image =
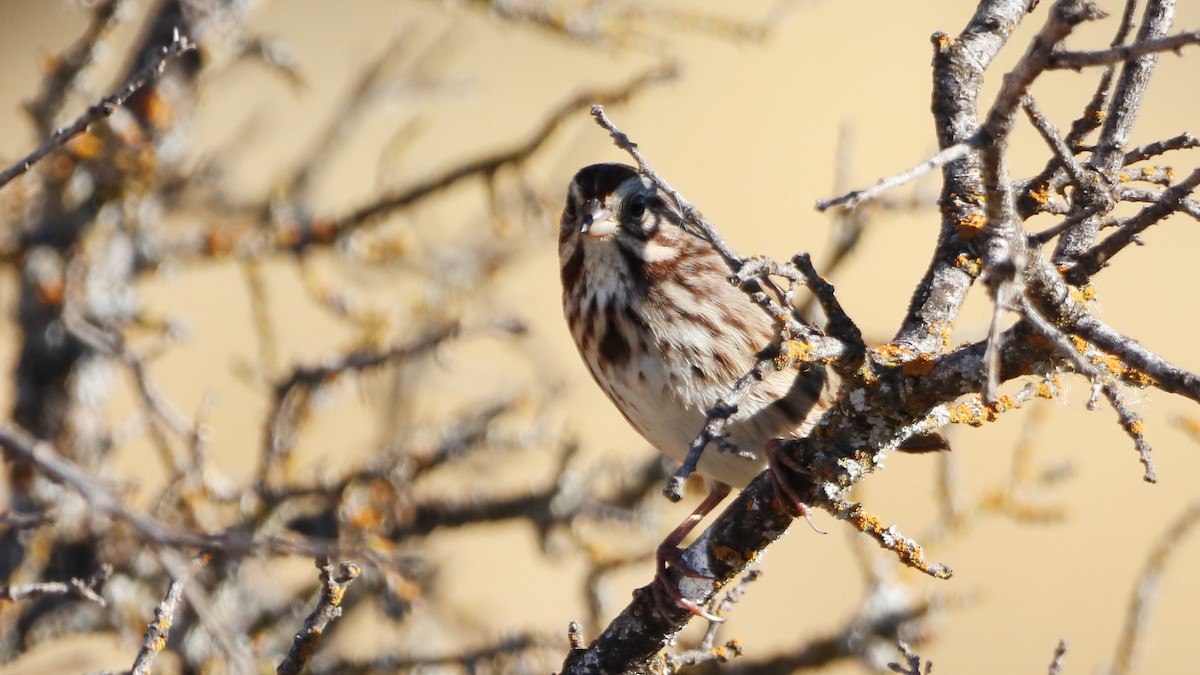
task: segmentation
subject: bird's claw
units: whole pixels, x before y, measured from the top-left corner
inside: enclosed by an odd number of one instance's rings
[[[810,510],[790,482],[790,477],[784,472],[789,471],[806,476],[812,476],[811,472],[782,451],[778,440],[771,440],[766,445],[766,451],[770,476],[778,498],[785,508],[795,517],[803,517],[811,528],[819,534],[826,534],[826,532],[817,527],[812,519]]]
[[[673,567],[678,576],[702,579],[714,579],[712,575],[697,571],[681,558],[682,549],[664,542],[656,551],[656,575],[652,587],[655,598],[655,611],[664,619],[670,621],[667,611],[670,603],[687,610],[692,614],[714,623],[724,623],[725,619],[709,612],[698,603],[684,596],[679,590],[678,581],[670,571]]]

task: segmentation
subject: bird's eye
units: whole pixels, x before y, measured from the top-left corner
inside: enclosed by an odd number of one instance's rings
[[[642,195],[635,195],[626,206],[626,214],[628,220],[640,220],[646,211],[646,198]]]

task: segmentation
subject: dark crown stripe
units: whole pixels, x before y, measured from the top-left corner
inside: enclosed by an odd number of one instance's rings
[[[612,193],[624,182],[630,178],[638,175],[635,169],[627,165],[615,163],[604,163],[591,165],[580,170],[573,179],[580,189],[580,200],[597,199],[602,199]]]

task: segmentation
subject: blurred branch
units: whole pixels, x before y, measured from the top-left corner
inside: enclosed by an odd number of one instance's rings
[[[259,471],[260,489],[275,489],[287,482],[283,474],[289,457],[297,441],[296,436],[300,424],[305,417],[310,397],[313,392],[344,374],[359,373],[428,353],[462,333],[462,325],[450,324],[430,330],[427,334],[411,342],[394,346],[386,350],[360,349],[334,358],[325,363],[314,366],[296,366],[291,373],[273,386],[273,404],[267,419],[267,444]],[[520,333],[521,327],[510,322],[498,322],[490,328],[499,332]]]
[[[439,654],[423,654],[411,653],[383,656],[367,661],[336,661],[325,667],[313,669],[315,673],[334,673],[338,675],[354,675],[374,673],[421,672],[429,668],[456,666],[465,672],[476,672],[486,664],[495,662],[498,658],[513,655],[518,656],[534,650],[545,650],[559,646],[562,640],[528,633],[500,637],[486,646]]]
[[[163,48],[157,59],[133,75],[120,89],[89,107],[86,112],[69,125],[54,132],[50,138],[23,159],[0,173],[0,188],[15,178],[27,172],[40,160],[86,130],[92,124],[110,116],[130,97],[143,87],[152,82],[161,74],[170,61],[196,48],[195,43],[177,33],[172,43]]]
[[[1048,675],[1059,675],[1068,647],[1066,639],[1060,639],[1054,653],[1051,664],[1048,669]]]
[[[728,18],[691,9],[679,9],[664,3],[648,2],[627,2],[621,3],[589,2],[578,8],[563,8],[552,3],[536,0],[471,0],[471,4],[488,9],[494,15],[509,21],[531,24],[554,34],[582,41],[626,45],[632,42],[630,36],[638,33],[636,24],[638,20],[653,20],[662,26],[653,30],[669,28],[675,31],[690,31],[736,42],[759,42],[765,39],[796,3],[792,0],[776,0],[760,20],[752,21]]]
[[[167,644],[171,628],[175,621],[174,615],[184,592],[184,588],[197,571],[208,562],[207,558],[201,557],[193,561],[185,573],[171,580],[163,600],[155,609],[154,618],[148,625],[144,635],[141,647],[130,670],[130,675],[149,675],[156,656]]]
[[[73,578],[66,582],[50,582],[26,584],[0,587],[0,599],[16,602],[47,596],[69,596],[88,600],[102,606],[106,606],[106,601],[99,593],[101,587],[109,578],[112,574],[113,570],[110,565],[102,565],[95,574],[86,579]]]
[[[1150,551],[1126,612],[1126,619],[1115,653],[1110,675],[1124,675],[1135,670],[1133,666],[1138,645],[1146,630],[1150,606],[1158,590],[1158,585],[1163,571],[1173,554],[1196,526],[1200,523],[1200,499],[1192,503],[1170,525]]]
[[[905,659],[905,664],[889,663],[888,667],[891,671],[905,675],[929,675],[933,670],[933,665],[931,661],[926,661],[924,670],[921,669],[921,658],[903,641],[898,641],[897,645]]]
[[[300,537],[246,537],[235,532],[224,534],[201,534],[185,530],[168,528],[155,520],[132,510],[120,501],[113,493],[76,465],[58,454],[49,443],[36,440],[25,432],[7,423],[0,422],[0,444],[9,460],[27,462],[54,482],[62,484],[78,494],[94,509],[129,526],[142,542],[175,548],[189,548],[201,550],[219,550],[227,553],[244,555],[265,553],[312,556],[338,554],[342,549],[335,543]]]
[[[346,216],[335,220],[331,225],[335,239],[369,222],[406,207],[426,197],[451,187],[465,180],[478,177],[486,179],[506,165],[521,163],[538,150],[565,121],[572,118],[576,112],[597,103],[615,104],[627,101],[646,86],[672,79],[678,74],[674,66],[660,66],[642,73],[627,83],[616,88],[584,91],[553,109],[539,128],[524,141],[509,148],[462,164],[356,210]]]
[[[26,104],[26,109],[31,116],[40,135],[47,136],[52,134],[54,119],[59,113],[68,92],[81,72],[93,62],[103,37],[115,24],[124,4],[123,0],[100,0],[92,9],[89,23],[83,34],[68,48],[53,58],[51,72],[43,79],[42,88],[36,98]]]

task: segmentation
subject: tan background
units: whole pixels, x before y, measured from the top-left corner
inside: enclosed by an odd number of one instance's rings
[[[251,16],[257,30],[293,45],[307,84],[297,93],[258,66],[234,65],[208,81],[197,123],[204,143],[196,155],[239,148],[232,186],[245,197],[262,195],[305,149],[357,72],[399,32],[430,54],[430,74],[444,83],[431,90],[404,93],[369,116],[319,190],[318,208],[337,214],[366,200],[372,192],[524,137],[551,107],[584,87],[616,84],[668,53],[683,65],[683,77],[610,112],[667,178],[703,209],[739,250],[784,255],[800,250],[825,253],[829,220],[811,207],[831,192],[839,127],[852,129],[855,185],[915,164],[935,148],[929,109],[929,35],[937,29],[956,34],[970,16],[970,2],[800,2],[764,44],[734,44],[652,21],[621,50],[574,44],[533,28],[509,26],[474,10],[439,3],[265,2]],[[920,649],[942,673],[1043,673],[1060,636],[1070,641],[1066,673],[1094,672],[1108,665],[1145,552],[1200,490],[1200,449],[1177,430],[1173,416],[1198,413],[1194,404],[1156,392],[1135,394],[1156,454],[1160,484],[1144,485],[1134,450],[1108,409],[1086,412],[1087,386],[1075,379],[1067,399],[1052,403],[1036,436],[1036,466],[1070,465],[1071,478],[1035,497],[1067,513],[1066,521],[1034,527],[995,516],[976,516],[966,532],[928,552],[957,572],[949,583],[902,573],[910,592],[953,598],[933,642]],[[206,392],[215,395],[213,460],[232,481],[249,477],[266,399],[234,374],[236,363],[257,358],[242,275],[231,265],[180,271],[142,289],[147,307],[186,319],[192,340],[154,366],[182,410],[195,411]],[[430,407],[446,407],[535,377],[552,377],[565,387],[544,428],[581,434],[588,455],[641,458],[649,451],[587,378],[560,320],[554,236],[550,225],[496,290],[496,304],[525,314],[533,326],[527,349],[545,359],[545,372],[483,360],[447,360],[447,382]],[[541,556],[528,528],[512,525],[432,538],[443,594],[482,625],[562,633],[584,607],[573,589],[582,563],[568,555]],[[863,591],[844,529],[818,515],[827,537],[798,526],[766,555],[765,576],[740,604],[724,634],[741,636],[748,653],[757,657],[801,643],[848,618]],[[1146,234],[1147,247],[1131,249],[1097,279],[1104,319],[1182,367],[1200,371],[1195,339],[1197,224],[1176,218]],[[933,209],[916,213],[878,218],[857,257],[834,279],[843,304],[869,335],[890,337],[928,258],[938,221]],[[0,10],[0,156],[12,159],[35,145],[18,107],[36,89],[39,55],[61,49],[79,31],[81,13],[58,2],[5,0]],[[1191,537],[1168,566],[1149,622],[1138,673],[1180,673],[1195,669],[1193,638],[1200,623],[1200,590],[1192,572],[1200,558],[1200,537]],[[1135,143],[1199,129],[1196,49],[1163,57],[1134,135]],[[934,525],[933,459],[898,457],[860,493],[875,512],[918,537]],[[348,337],[304,299],[293,266],[280,261],[267,269],[282,340],[284,360],[313,360]],[[973,503],[1005,482],[1014,444],[1031,416],[1019,412],[985,429],[952,432],[963,498]],[[557,209],[572,171],[589,162],[624,159],[582,114],[531,167],[550,209]],[[304,444],[310,459],[333,447],[346,460],[374,446],[370,397],[339,390]],[[463,233],[487,225],[481,189],[457,189],[396,226]],[[47,672],[126,667],[134,646],[101,638],[51,650]],[[1095,74],[1055,73],[1039,81],[1034,93],[1053,121],[1065,128],[1092,90]],[[1039,167],[1047,151],[1025,127],[1015,156],[1019,175]],[[610,587],[609,611],[620,610],[631,588],[648,580],[648,566],[616,577]],[[975,297],[955,336],[966,341],[983,335],[983,300]],[[420,117],[421,133],[404,150],[379,158],[400,125]],[[396,641],[426,648],[438,646],[434,630],[417,620]],[[1116,18],[1081,31],[1072,45],[1106,45]],[[1011,65],[1042,18],[1040,13],[1019,31],[1000,62]],[[508,478],[541,484],[546,468],[531,455]],[[121,462],[152,486],[155,472],[131,445]],[[1176,26],[1200,26],[1200,5],[1182,2]],[[407,299],[384,288],[375,300],[402,309]],[[664,533],[683,511],[665,511],[651,529]],[[130,23],[111,42],[115,54],[137,30]],[[11,280],[3,280],[0,302],[14,312]],[[765,14],[767,3],[742,3],[745,18]],[[12,338],[0,338],[0,356],[9,361]],[[986,92],[995,92],[1001,70],[994,68]],[[733,12],[715,0],[703,5],[713,12]],[[413,236],[435,253],[435,236]],[[484,576],[485,565],[503,568],[503,576]],[[95,646],[118,647],[106,657]]]

